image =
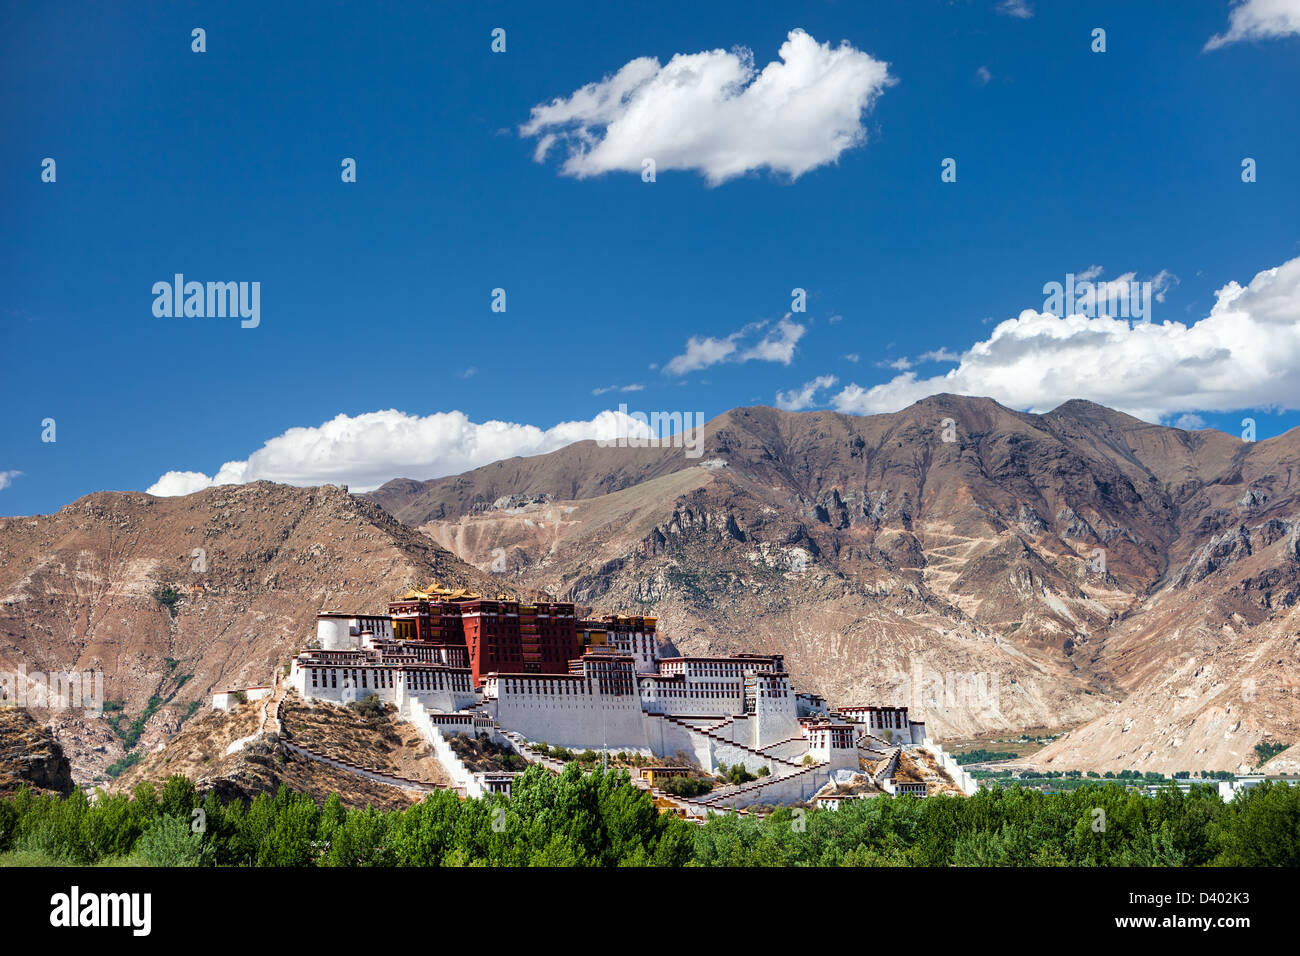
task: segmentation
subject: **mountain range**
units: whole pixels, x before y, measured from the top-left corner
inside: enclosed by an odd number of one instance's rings
[[[867,417],[755,407],[730,410],[703,426],[702,455],[689,456],[675,443],[633,449],[580,442],[545,455],[511,459],[433,481],[398,478],[367,494],[257,482],[164,499],[127,491],[93,493],[48,516],[0,518],[0,668],[104,670],[108,718],[56,712],[49,722],[81,782],[102,776],[108,765],[166,742],[220,688],[267,681],[311,635],[320,610],[375,610],[412,584],[436,579],[488,593],[553,594],[602,613],[654,614],[669,648],[685,653],[783,653],[800,689],[820,693],[833,703],[907,703],[939,740],[1035,731],[1061,734],[1034,761],[1052,769],[1231,770],[1256,763],[1255,744],[1292,742],[1300,725],[1300,431],[1261,441],[1153,425],[1089,402],[1073,400],[1043,415],[1013,411],[988,399],[938,394],[894,414]]]

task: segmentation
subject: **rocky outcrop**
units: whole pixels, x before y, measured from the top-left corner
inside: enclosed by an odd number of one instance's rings
[[[52,734],[24,711],[11,707],[0,708],[0,797],[12,796],[23,784],[38,792],[67,796],[74,788],[71,766],[61,747]]]

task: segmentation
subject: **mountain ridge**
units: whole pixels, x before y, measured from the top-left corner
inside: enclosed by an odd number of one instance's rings
[[[892,414],[860,417],[827,411],[787,412],[763,406],[729,410],[705,424],[702,456],[688,460],[679,448],[600,448],[587,441],[537,457],[508,460],[448,478],[381,486],[370,497],[482,570],[498,569],[498,578],[626,612],[658,612],[678,646],[691,653],[743,650],[785,651],[818,692],[884,697],[898,692],[884,677],[922,667],[945,675],[998,668],[1021,699],[1002,700],[1000,720],[968,706],[929,706],[912,694],[939,734],[959,735],[1019,729],[1047,720],[1059,728],[1107,719],[1113,699],[1133,700],[1136,710],[1159,710],[1159,698],[1143,699],[1141,674],[1181,673],[1173,658],[1140,651],[1152,600],[1200,623],[1244,614],[1259,631],[1288,627],[1277,607],[1263,617],[1241,602],[1244,593],[1275,603],[1291,601],[1290,568],[1280,547],[1259,568],[1239,564],[1261,527],[1295,528],[1299,514],[1300,430],[1252,443],[1209,429],[1191,432],[1145,422],[1085,400],[1071,400],[1042,415],[1008,409],[989,399],[939,394]],[[1256,739],[1300,729],[1291,702],[1267,711],[1253,702],[1239,733]],[[1191,747],[1190,754],[1242,766],[1253,760],[1247,740],[1234,738],[1227,747]],[[1073,759],[1122,770],[1100,744],[1072,751]],[[847,656],[826,654],[859,630],[877,635]],[[957,624],[910,630],[889,616],[915,623],[931,618]],[[782,580],[764,580],[755,563],[783,565]],[[1166,755],[1142,754],[1144,769],[1192,769],[1154,766]]]
[[[833,703],[905,703],[942,739],[1046,729],[1068,733],[1041,755],[1050,766],[1095,769],[1233,769],[1250,764],[1255,742],[1293,740],[1300,730],[1296,601],[1300,599],[1300,431],[1251,444],[1211,430],[1185,433],[1077,399],[1042,414],[1013,411],[989,399],[936,394],[894,414],[863,417],[824,411],[792,413],[764,406],[733,409],[705,424],[703,454],[690,459],[681,447],[603,448],[589,441],[427,482],[396,478],[368,494],[258,482],[163,499],[133,492],[97,492],[47,516],[0,518],[0,668],[103,670],[109,719],[56,711],[47,721],[82,782],[170,738],[222,686],[263,682],[309,639],[319,610],[377,610],[408,586],[437,578],[486,593],[551,594],[599,611],[657,615],[666,645],[684,653],[785,653],[799,689],[821,693]]]

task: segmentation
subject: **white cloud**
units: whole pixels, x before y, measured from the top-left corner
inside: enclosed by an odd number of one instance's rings
[[[15,478],[21,476],[23,472],[16,470],[8,470],[4,471],[0,471],[0,491],[10,486]]]
[[[1239,41],[1266,39],[1300,34],[1300,0],[1239,0],[1230,12],[1227,32],[1210,37],[1203,50],[1210,51]]]
[[[960,362],[961,358],[959,354],[949,351],[945,346],[938,349],[925,352],[918,357],[918,361],[923,362],[928,362],[955,363]]]
[[[986,66],[981,65],[976,71],[975,76],[977,81],[981,86],[986,85],[992,80],[992,74]]]
[[[592,395],[597,396],[616,391],[625,393],[636,392],[644,390],[644,385],[638,384],[629,384],[624,386],[612,385],[603,387],[599,387],[592,389]]]
[[[1244,287],[1233,281],[1218,291],[1209,315],[1190,326],[1175,322],[1130,324],[1127,320],[1075,315],[1063,318],[1030,309],[997,325],[989,337],[965,351],[958,366],[943,375],[921,378],[910,371],[876,387],[846,386],[831,401],[838,411],[863,414],[893,411],[937,392],[989,396],[1008,406],[1042,413],[1072,398],[1087,398],[1153,422],[1188,408],[1215,412],[1250,408],[1300,409],[1300,257],[1259,273]]]
[[[1117,303],[1127,300],[1131,301],[1131,296],[1138,294],[1137,286],[1138,282],[1136,271],[1130,271],[1110,280],[1099,280],[1105,270],[1101,265],[1092,265],[1073,276],[1076,283],[1088,282],[1094,285],[1096,303]],[[1156,302],[1164,303],[1168,292],[1180,283],[1180,278],[1168,270],[1162,268],[1159,272],[1141,281],[1151,283],[1151,296]]]
[[[906,357],[901,357],[891,361],[880,361],[875,363],[876,367],[888,368],[892,368],[899,371],[905,371],[912,368],[912,362]]]
[[[1025,19],[1032,18],[1034,14],[1027,0],[1001,0],[997,7],[997,11],[1004,15],[1016,18]]]
[[[763,167],[796,178],[813,169],[836,161],[841,153],[866,141],[862,115],[893,80],[886,64],[844,42],[837,48],[821,44],[801,29],[793,29],[778,51],[780,59],[757,71],[752,52],[743,48],[674,55],[665,66],[652,56],[633,59],[616,72],[569,95],[534,107],[520,135],[538,138],[534,158],[541,163],[556,145],[568,150],[560,171],[580,179],[613,171],[641,172],[643,160],[653,158],[657,172],[675,169],[700,171],[713,186]]]
[[[1204,429],[1208,423],[1199,415],[1192,413],[1184,413],[1177,418],[1173,423],[1173,427],[1184,430],[1193,430]]]
[[[791,320],[788,314],[769,329],[767,321],[750,324],[724,338],[691,336],[686,343],[685,351],[666,363],[663,370],[664,374],[679,376],[724,362],[742,363],[753,360],[778,362],[787,365],[792,361],[796,346],[808,328]],[[745,340],[749,340],[767,328],[762,338],[747,345]]]
[[[810,407],[816,403],[815,397],[816,391],[832,388],[839,380],[833,375],[823,375],[805,383],[801,388],[788,391],[777,391],[776,402],[778,408],[789,411],[799,411]]]
[[[741,353],[738,360],[742,362],[754,360],[778,362],[788,366],[792,360],[797,343],[806,332],[806,327],[792,321],[787,317],[782,319],[756,344]]]
[[[1179,277],[1171,273],[1163,269],[1151,279],[1154,295],[1157,302],[1164,303],[1168,290],[1180,283]]]
[[[709,367],[725,360],[734,355],[736,351],[735,337],[741,333],[734,333],[725,339],[692,336],[688,339],[685,351],[672,359],[664,366],[664,374],[684,375],[690,372]]]
[[[165,473],[152,485],[146,490],[147,494],[163,497],[176,496],[190,494],[211,486],[216,483],[213,478],[199,472],[191,471],[177,471],[173,470]],[[221,483],[236,483],[235,478]]]
[[[590,421],[569,421],[548,428],[498,421],[473,423],[461,412],[455,411],[419,417],[391,409],[354,416],[340,415],[316,427],[295,427],[269,440],[245,460],[225,462],[213,477],[194,471],[168,471],[146,491],[161,496],[188,494],[209,486],[267,480],[293,485],[346,484],[354,491],[367,491],[394,477],[431,478],[454,474],[510,457],[542,454],[584,439],[614,439],[621,433],[639,435],[642,424],[616,411],[603,411]]]
[[[848,353],[843,357],[847,360],[851,362],[857,364],[860,360],[860,355],[857,353]]]

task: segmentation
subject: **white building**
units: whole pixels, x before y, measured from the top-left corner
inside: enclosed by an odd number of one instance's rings
[[[602,629],[593,628],[584,656],[570,662],[568,674],[488,673],[475,687],[466,648],[447,643],[395,639],[391,616],[331,613],[317,615],[317,647],[303,651],[291,664],[289,683],[304,697],[346,704],[373,695],[396,706],[404,718],[412,721],[439,754],[452,761],[445,739],[459,732],[486,733],[503,742],[520,738],[575,750],[630,751],[669,759],[681,754],[708,771],[741,765],[760,778],[738,788],[720,788],[711,807],[809,799],[838,772],[859,769],[861,758],[884,745],[909,747],[925,743],[925,723],[909,720],[906,707],[857,706],[831,710],[819,695],[795,692],[782,655],[745,654],[725,657],[659,657],[653,618],[610,618]],[[466,792],[505,792],[510,782],[499,774],[491,780],[465,777]]]
[[[820,719],[804,724],[808,739],[808,752],[815,761],[827,763],[832,770],[841,768],[858,769],[857,734],[856,726],[851,723],[834,721],[829,719]]]
[[[1263,783],[1266,778],[1262,773],[1237,774],[1234,780],[1218,780],[1218,788],[1219,796],[1226,802],[1231,801],[1238,794],[1254,788]]]
[[[240,703],[244,701],[255,701],[270,696],[274,689],[269,685],[260,685],[251,687],[231,689],[214,693],[211,707],[215,710],[230,711]]]
[[[819,716],[828,717],[830,712],[826,700],[819,695],[810,693],[796,693],[796,710],[798,718]]]
[[[321,649],[328,650],[356,649],[362,646],[362,633],[368,633],[377,641],[390,641],[394,639],[392,619],[389,615],[368,615],[331,612],[322,612],[317,615],[317,640]]]
[[[346,704],[374,695],[382,702],[395,704],[402,714],[407,714],[409,700],[418,700],[428,709],[440,712],[457,711],[477,703],[480,696],[474,691],[469,669],[435,661],[420,660],[420,654],[404,653],[404,642],[393,642],[377,649],[305,651],[292,661],[288,683],[304,697]]]
[[[896,745],[918,745],[924,743],[926,738],[924,722],[909,720],[907,706],[876,706],[854,705],[837,708],[836,714],[860,726],[863,732]]]

